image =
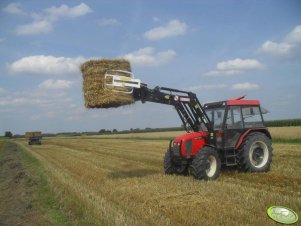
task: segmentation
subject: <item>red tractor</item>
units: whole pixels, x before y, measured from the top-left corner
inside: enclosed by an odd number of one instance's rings
[[[128,88],[127,93],[131,93],[135,100],[141,100],[143,103],[148,102],[152,102],[174,106],[187,132],[189,132],[170,141],[169,147],[164,157],[164,169],[166,174],[180,174],[184,175],[191,174],[197,179],[212,180],[219,177],[221,166],[238,166],[241,170],[249,172],[265,172],[269,171],[272,158],[272,151],[271,136],[268,130],[264,125],[263,114],[265,110],[262,109],[258,100],[245,100],[244,96],[224,101],[209,103],[202,106],[195,93],[162,87],[157,87],[153,89],[148,88],[146,84],[140,83],[140,80],[128,78],[125,79],[121,76],[117,76],[109,83],[114,87],[122,86]]]

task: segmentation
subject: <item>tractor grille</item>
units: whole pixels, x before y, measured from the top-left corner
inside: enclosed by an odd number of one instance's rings
[[[170,142],[169,149],[173,163],[177,165],[181,165],[182,156],[181,154],[181,150],[182,142],[175,143],[171,140]]]
[[[181,157],[180,150],[180,146],[173,146],[175,147],[171,147],[171,152],[173,157]]]
[[[192,151],[192,140],[188,140],[187,142],[186,140],[185,147],[185,151],[187,155],[190,155]]]
[[[175,146],[170,148],[172,160],[175,165],[181,165],[182,155],[181,157],[180,148],[182,146],[178,145],[180,146]]]

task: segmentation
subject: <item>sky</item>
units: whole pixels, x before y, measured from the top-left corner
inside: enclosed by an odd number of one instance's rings
[[[130,61],[134,75],[150,87],[161,86],[195,92],[202,103],[229,99],[243,95],[248,99],[259,99],[262,106],[270,111],[264,116],[265,120],[301,118],[301,1],[297,0],[176,0],[149,1],[143,0],[94,0],[68,1],[53,0],[38,1],[34,0],[12,1],[0,0],[0,135],[9,130],[14,134],[22,134],[27,131],[39,130],[46,133],[98,131],[102,129],[116,129],[174,127],[180,126],[181,122],[175,110],[170,106],[151,103],[136,103],[132,105],[111,109],[85,109],[84,104],[80,65],[89,59],[108,58],[124,58]]]

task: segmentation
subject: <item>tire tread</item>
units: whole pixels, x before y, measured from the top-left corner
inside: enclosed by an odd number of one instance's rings
[[[272,152],[273,150],[271,144],[271,140],[264,134],[260,132],[255,132],[248,135],[247,136],[244,140],[240,148],[239,149],[237,157],[238,167],[242,170],[246,172],[265,172],[269,171],[271,162],[272,162]],[[254,168],[250,162],[249,159],[248,154],[249,156],[249,152],[248,147],[251,140],[252,143],[252,140],[256,140],[256,136],[257,137],[261,139],[263,138],[268,147],[268,150],[271,156],[270,156],[266,165],[261,168]]]
[[[220,164],[220,159],[217,152],[214,148],[207,146],[206,146],[198,152],[192,162],[191,167],[191,172],[193,176],[197,179],[211,180],[215,179],[219,176],[220,172],[221,162]],[[206,171],[206,164],[208,156],[212,154],[215,155],[217,162],[217,169],[215,175],[210,178],[207,176]]]

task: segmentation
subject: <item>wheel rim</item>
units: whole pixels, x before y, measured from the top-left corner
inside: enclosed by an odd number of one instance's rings
[[[207,160],[206,169],[206,173],[208,177],[213,177],[216,171],[217,167],[217,161],[215,157],[211,155],[210,155]]]
[[[267,163],[269,154],[267,145],[263,142],[261,141],[257,141],[253,143],[250,149],[249,155],[250,161],[253,166],[257,168],[261,168],[262,167]]]

